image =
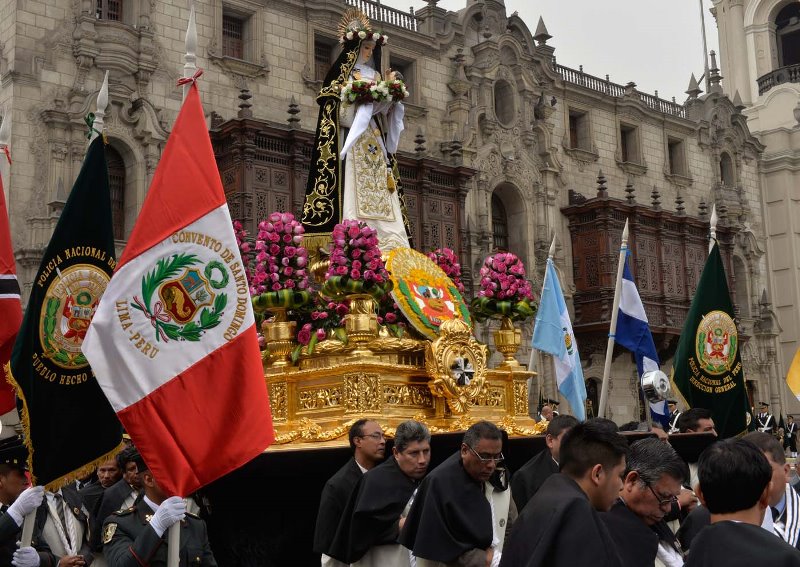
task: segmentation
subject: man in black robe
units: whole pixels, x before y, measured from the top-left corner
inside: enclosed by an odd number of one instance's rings
[[[597,511],[609,511],[620,492],[628,448],[626,439],[602,422],[593,420],[576,425],[565,435],[560,448],[560,473],[550,476],[521,513],[506,544],[500,567],[622,567],[622,562]]]
[[[800,552],[777,536],[761,527],[762,518],[769,507],[770,487],[773,471],[764,453],[748,440],[732,438],[716,443],[705,450],[698,461],[699,495],[701,501],[711,514],[711,525],[703,529],[694,540],[685,567],[731,567],[757,565],[769,565],[773,567],[800,566]]]
[[[652,567],[657,557],[666,565],[681,564],[684,553],[665,520],[665,516],[670,513],[681,492],[681,483],[688,477],[688,467],[671,446],[657,438],[648,438],[633,443],[628,454],[626,471],[620,496],[609,512],[600,514],[623,562],[626,567]]]
[[[354,455],[348,462],[327,481],[321,495],[314,536],[313,551],[321,554],[321,566],[332,567],[342,564],[330,556],[330,546],[351,494],[364,473],[378,465],[384,459],[385,449],[385,437],[380,424],[373,420],[361,419],[353,424],[349,431],[349,442]]]
[[[514,474],[511,483],[512,494],[518,511],[522,511],[524,507],[536,493],[547,478],[553,474],[559,472],[559,453],[561,441],[566,432],[579,423],[574,416],[556,416],[548,423],[545,440],[547,448],[533,457]]]
[[[425,424],[410,420],[397,425],[392,457],[366,473],[360,478],[343,512],[341,521],[329,547],[330,555],[337,560],[360,567],[410,567],[410,556],[407,549],[396,543],[404,520],[402,516],[419,483],[427,472],[430,462],[430,433]]]
[[[404,526],[400,542],[414,553],[418,567],[443,564],[448,566],[497,565],[501,557],[505,536],[505,530],[516,517],[516,508],[513,503],[503,469],[498,469],[498,463],[502,462],[502,433],[496,425],[485,420],[471,426],[465,434],[460,450],[435,469],[421,484]]]

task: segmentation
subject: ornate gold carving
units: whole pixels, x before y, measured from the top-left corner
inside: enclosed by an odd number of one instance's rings
[[[547,426],[547,422],[545,420],[535,423],[533,427],[524,427],[517,424],[516,419],[512,416],[506,415],[497,422],[498,427],[505,430],[510,435],[519,435],[528,436],[541,435],[545,433]]]
[[[274,421],[286,421],[288,416],[287,399],[287,386],[286,382],[276,382],[274,383],[268,384],[268,389],[272,416]]]
[[[354,294],[346,296],[349,312],[345,317],[344,323],[348,338],[348,342],[359,343],[369,342],[378,336],[378,324],[376,310],[376,303],[373,297],[367,294]]]
[[[341,385],[321,388],[311,388],[301,389],[298,394],[299,407],[300,411],[307,410],[315,410],[341,407],[343,394]]]
[[[262,329],[269,354],[268,367],[282,367],[291,366],[291,361],[287,358],[296,345],[295,338],[296,321],[288,321],[285,308],[272,308],[267,310],[273,315],[272,320],[265,320],[262,325]]]
[[[433,408],[433,398],[431,392],[426,386],[416,385],[398,385],[393,384],[384,386],[384,400],[385,404],[395,406],[407,406]]]
[[[327,430],[323,430],[322,427],[306,418],[302,418],[297,422],[293,424],[293,428],[287,433],[276,435],[275,444],[285,444],[300,440],[307,442],[314,442],[329,441],[344,436],[352,425],[357,420],[350,420],[337,427]]]
[[[373,413],[382,411],[382,405],[381,386],[379,374],[357,373],[344,375],[343,379],[345,396],[345,413]]]
[[[489,387],[485,397],[477,399],[475,405],[485,407],[494,407],[505,408],[505,393],[503,387]]]
[[[527,381],[515,381],[513,385],[514,395],[514,414],[520,416],[529,416],[528,390]]]
[[[466,413],[477,399],[485,397],[488,392],[485,380],[487,347],[478,343],[472,335],[470,327],[461,319],[453,319],[444,322],[440,327],[441,333],[440,337],[428,345],[426,352],[426,368],[432,379],[429,386],[434,396],[445,398],[450,409],[456,414]],[[459,366],[466,367],[468,363],[472,368],[472,377],[457,381],[453,374],[453,368]]]
[[[494,332],[495,348],[504,356],[504,360],[500,367],[519,367],[520,363],[516,360],[515,355],[521,343],[521,331],[517,328],[509,317],[503,317],[500,329]]]

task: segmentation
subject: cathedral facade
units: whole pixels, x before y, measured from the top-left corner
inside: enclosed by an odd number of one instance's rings
[[[776,414],[787,405],[783,359],[789,348],[779,330],[788,328],[774,299],[785,290],[769,245],[771,207],[765,207],[765,159],[772,141],[752,135],[748,105],[730,94],[715,61],[704,90],[692,79],[685,101],[668,100],[559,64],[556,45],[569,37],[552,37],[541,20],[535,25],[507,12],[502,0],[468,0],[460,11],[449,13],[432,0],[418,13],[397,11],[370,0],[195,0],[197,31],[196,65],[205,70],[199,84],[220,171],[233,214],[251,228],[274,209],[299,211],[303,201],[320,84],[338,51],[336,26],[347,7],[361,8],[390,39],[382,51],[383,67],[401,71],[410,91],[399,158],[416,248],[426,251],[446,245],[460,254],[468,291],[474,290],[482,258],[500,248],[521,256],[538,290],[552,238],[556,241],[555,261],[571,308],[590,399],[597,406],[622,226],[630,219],[634,272],[666,372],[706,255],[709,218],[713,206],[720,216],[718,231],[743,344],[743,359],[751,401],[768,400]],[[3,170],[20,282],[29,291],[43,251],[87,149],[85,116],[94,110],[103,75],[109,70],[110,103],[105,115],[116,236],[120,250],[133,226],[183,97],[175,81],[184,74],[189,4],[156,0],[6,0],[0,3],[0,102],[11,121],[12,166]],[[635,366],[629,353],[615,350],[608,415],[620,423],[640,418],[642,409]],[[551,361],[538,357],[541,380],[533,384],[532,395],[556,396]],[[798,254],[794,254],[794,302],[796,312]],[[530,358],[526,340],[517,356],[523,364]],[[479,339],[491,344],[489,328],[478,328]]]

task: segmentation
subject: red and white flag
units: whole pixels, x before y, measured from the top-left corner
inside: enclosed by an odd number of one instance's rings
[[[120,261],[95,314],[82,347],[102,389],[165,493],[184,496],[250,461],[267,448],[275,437],[247,282],[207,129],[196,84],[192,84],[172,131],[138,219]]]
[[[9,361],[22,318],[20,291],[17,278],[7,210],[2,179],[0,176],[0,364],[4,367]],[[14,389],[7,381],[4,372],[0,372],[0,416],[16,408],[16,401]]]

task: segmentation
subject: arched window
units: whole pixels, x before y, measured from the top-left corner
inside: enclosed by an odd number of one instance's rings
[[[793,65],[800,64],[800,3],[794,2],[784,7],[777,15],[775,20],[776,30],[776,38],[779,66],[783,67]]]
[[[727,152],[722,152],[720,160],[720,178],[723,184],[727,186],[733,186],[735,183],[735,179],[733,162],[730,156]]]
[[[585,406],[587,418],[596,417],[597,415],[599,402],[598,387],[598,382],[592,378],[587,378],[585,384],[587,395]]]
[[[106,149],[111,199],[112,217],[114,236],[116,240],[125,240],[125,199],[126,177],[125,163],[118,151],[109,145]]]
[[[494,91],[495,114],[499,122],[506,127],[510,127],[514,124],[516,113],[514,91],[510,83],[504,80],[499,80],[495,84]]]
[[[491,200],[492,219],[493,243],[495,249],[508,251],[508,219],[505,208],[500,198],[494,193]]]

